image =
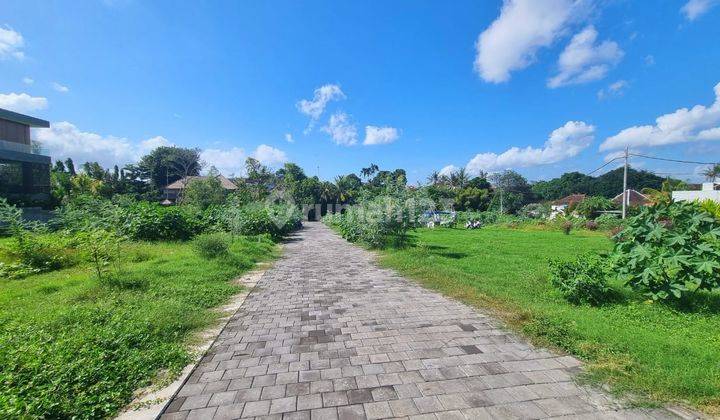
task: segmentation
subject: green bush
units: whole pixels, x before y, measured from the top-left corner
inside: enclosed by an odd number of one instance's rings
[[[601,196],[593,196],[586,198],[575,206],[572,210],[581,216],[589,219],[597,216],[599,212],[613,209],[616,205],[610,200]]]
[[[575,304],[582,304],[599,305],[606,302],[609,296],[609,290],[607,282],[608,272],[608,260],[598,255],[586,254],[580,256],[573,260],[566,261],[560,260],[551,260],[549,264],[550,278],[552,284],[563,296],[568,301]]]
[[[294,206],[282,204],[266,204],[254,203],[241,206],[227,206],[224,212],[224,224],[232,234],[252,236],[255,235],[268,234],[276,241],[300,227],[302,218],[298,209]]]
[[[153,241],[160,240],[188,240],[202,231],[203,225],[202,213],[191,207],[181,206],[162,206],[156,203],[138,202],[121,210],[121,217],[122,221],[121,232],[133,239]]]
[[[55,270],[73,265],[76,261],[72,251],[59,235],[43,235],[32,232],[28,232],[23,234],[11,248],[12,253],[14,253],[22,263],[30,267],[45,271]]]
[[[199,255],[206,259],[211,259],[226,256],[229,251],[231,241],[227,234],[217,233],[212,233],[210,234],[202,234],[195,237],[192,242],[192,246]]]
[[[551,206],[547,203],[531,203],[524,206],[519,210],[518,214],[525,218],[536,219],[545,218],[549,217],[551,210]]]
[[[701,209],[697,203],[683,202],[661,203],[654,206],[643,208],[638,215],[629,219],[624,230],[615,236],[616,242],[613,258],[621,278],[634,289],[642,292],[654,300],[667,299],[671,297],[680,298],[688,291],[703,290],[713,290],[720,287],[720,221]]]
[[[613,214],[603,214],[596,218],[595,220],[600,230],[611,230],[618,227],[622,226],[623,220],[617,216]]]
[[[327,215],[322,221],[337,230],[346,239],[352,242],[362,242],[373,248],[383,248],[391,242],[397,245],[401,245],[407,240],[407,232],[420,224],[421,216],[424,211],[433,208],[434,204],[429,200],[419,199],[409,196],[399,194],[382,196],[366,200],[349,208],[342,214]]]
[[[92,264],[95,274],[100,281],[110,277],[115,274],[119,273],[120,269],[119,265],[120,259],[120,249],[123,238],[113,231],[96,229],[76,234],[80,248],[85,253],[87,258]]]

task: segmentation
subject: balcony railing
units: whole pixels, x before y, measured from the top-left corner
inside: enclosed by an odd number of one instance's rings
[[[4,140],[0,140],[0,150],[5,150],[24,153],[33,153],[32,146],[20,143],[12,142]]]

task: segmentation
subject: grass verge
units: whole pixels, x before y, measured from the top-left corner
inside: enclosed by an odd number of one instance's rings
[[[585,252],[599,252],[611,250],[612,244],[604,234],[577,230],[568,236],[556,231],[527,230],[489,227],[478,230],[442,229],[420,229],[411,237],[416,246],[402,249],[389,249],[381,252],[381,262],[428,287],[477,307],[489,309],[513,328],[541,344],[559,347],[587,361],[587,379],[611,383],[616,392],[631,392],[657,402],[676,401],[692,405],[710,414],[720,414],[720,297],[717,293],[697,296],[689,310],[646,301],[616,283],[617,298],[614,302],[600,307],[576,306],[564,301],[547,281],[547,260],[556,257],[570,257]]]
[[[256,262],[272,258],[277,252],[277,246],[265,237],[239,237],[234,240],[226,257],[208,260],[200,257],[188,243],[132,243],[124,246],[122,282],[98,283],[87,263],[63,270],[30,276],[20,280],[0,280],[0,418],[102,418],[111,416],[132,399],[133,390],[150,384],[162,371],[171,376],[176,374],[192,359],[186,344],[192,333],[210,325],[219,315],[210,309],[219,306],[241,288],[229,281],[254,266]],[[0,240],[0,260],[11,260],[3,252]]]

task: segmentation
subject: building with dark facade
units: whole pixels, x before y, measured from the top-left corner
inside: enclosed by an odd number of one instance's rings
[[[11,201],[26,204],[48,202],[50,189],[50,157],[39,154],[31,140],[31,127],[48,127],[50,122],[0,108],[0,196],[7,198]]]

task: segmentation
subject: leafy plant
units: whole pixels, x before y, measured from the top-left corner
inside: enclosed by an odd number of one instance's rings
[[[610,230],[623,224],[623,220],[613,214],[603,214],[596,218],[595,221],[597,224],[599,229],[604,230]]]
[[[608,262],[606,258],[593,254],[584,254],[573,260],[553,260],[549,261],[550,278],[552,285],[570,302],[576,304],[588,304],[597,306],[607,301],[609,294],[609,290],[607,282],[608,272]]]
[[[133,239],[154,241],[159,240],[187,240],[191,238],[202,230],[202,214],[192,207],[182,206],[174,206],[164,207],[156,203],[139,202],[122,209],[121,215],[122,222],[121,231]]]
[[[687,291],[710,290],[720,288],[720,221],[701,209],[697,203],[683,202],[661,203],[654,206],[643,208],[639,214],[629,220],[626,228],[616,235],[616,244],[614,254],[615,265],[622,279],[635,290],[641,291],[654,300],[682,297]]]
[[[228,254],[231,241],[226,234],[216,233],[210,234],[202,234],[195,237],[192,242],[192,246],[199,255],[206,259],[211,259],[221,257]]]
[[[113,232],[102,230],[93,230],[79,234],[79,241],[81,249],[86,253],[88,258],[91,262],[97,278],[101,281],[108,279],[111,268],[115,275],[119,274],[120,246],[122,242],[122,238]]]
[[[0,261],[0,278],[18,279],[26,277],[33,274],[37,274],[42,272],[43,270],[32,267],[23,263],[17,263],[7,264]]]
[[[594,196],[590,197],[587,197],[576,205],[573,210],[578,214],[586,218],[594,218],[601,211],[611,210],[615,207],[614,203],[610,200],[604,197],[598,196]]]
[[[720,220],[720,203],[710,199],[706,199],[699,203],[702,210],[712,215],[717,219]]]

